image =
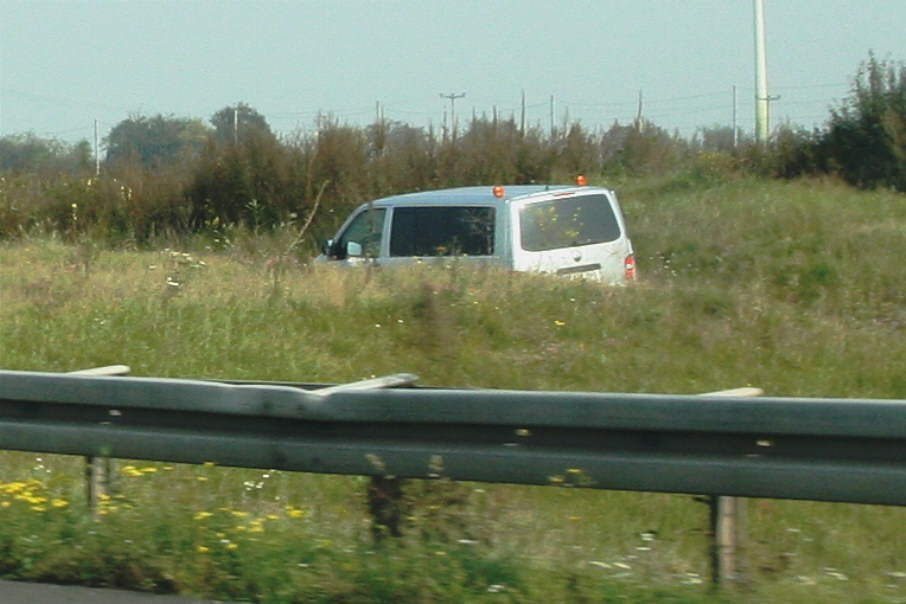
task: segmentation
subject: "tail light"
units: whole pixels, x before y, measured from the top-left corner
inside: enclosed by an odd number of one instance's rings
[[[627,281],[635,281],[637,274],[636,267],[636,263],[635,259],[634,254],[629,254],[624,260],[625,277]]]

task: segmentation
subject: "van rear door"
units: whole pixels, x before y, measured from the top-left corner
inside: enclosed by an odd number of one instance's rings
[[[625,262],[632,250],[615,200],[608,191],[599,189],[586,191],[567,191],[554,193],[540,200],[514,204],[514,239],[516,246],[514,257],[514,269],[586,278],[612,283],[626,280]]]

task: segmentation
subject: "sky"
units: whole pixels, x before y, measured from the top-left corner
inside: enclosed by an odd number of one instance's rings
[[[26,134],[72,142],[105,137],[117,123],[136,116],[210,119],[218,111],[241,102],[263,115],[274,131],[284,135],[314,130],[319,115],[330,115],[341,123],[364,126],[382,118],[438,130],[455,118],[461,125],[473,115],[520,119],[524,103],[527,124],[548,127],[574,121],[592,129],[631,123],[641,106],[642,117],[667,130],[691,137],[701,127],[738,126],[750,134],[755,130],[755,88],[754,0],[0,0],[0,136]],[[845,101],[860,64],[873,55],[897,63],[906,60],[906,0],[764,0],[771,126],[824,127],[832,108]]]

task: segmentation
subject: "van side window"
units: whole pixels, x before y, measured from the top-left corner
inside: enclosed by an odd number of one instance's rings
[[[363,256],[374,258],[380,255],[382,235],[385,212],[385,208],[369,208],[357,215],[348,226],[334,245],[335,254],[338,259],[344,259],[347,254],[347,246],[350,241],[360,244]]]
[[[520,214],[520,229],[523,249],[536,252],[614,241],[620,237],[620,228],[608,198],[604,195],[581,195],[525,205]]]
[[[491,207],[473,206],[443,206],[439,207],[397,207],[393,209],[390,243],[390,256],[443,256],[466,255],[482,256],[494,254],[495,209]]]

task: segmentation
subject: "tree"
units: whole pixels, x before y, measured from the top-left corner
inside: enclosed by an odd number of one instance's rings
[[[719,151],[729,153],[734,153],[742,143],[747,145],[749,141],[739,128],[734,132],[733,126],[725,126],[717,124],[710,127],[701,127],[697,129],[690,144],[705,151]]]
[[[402,192],[428,188],[435,171],[434,161],[435,157],[434,142],[425,130],[401,122],[381,120],[365,128],[368,163],[374,194],[381,196]]]
[[[839,108],[833,109],[828,131],[824,141],[827,154],[845,180],[857,186],[870,188],[880,186],[892,187],[906,192],[906,65],[879,60],[872,55],[861,66],[853,81],[850,95]]]
[[[187,162],[196,158],[203,147],[210,131],[198,118],[183,118],[165,117],[159,114],[153,117],[134,116],[122,121],[113,128],[105,140],[107,147],[106,161],[111,164],[122,163],[137,164],[144,167],[154,167],[182,162]]]
[[[60,173],[77,174],[88,169],[91,158],[91,150],[88,142],[83,140],[73,146],[53,139],[42,139],[31,133],[22,135],[10,135],[0,138],[0,171],[14,173]]]
[[[822,141],[822,134],[817,131],[810,132],[801,128],[795,128],[791,126],[783,126],[776,129],[769,144],[766,167],[770,168],[772,174],[777,177],[784,178],[794,178],[809,174],[827,173],[827,159]]]
[[[300,162],[296,150],[283,145],[271,131],[263,117],[247,105],[241,104],[235,107],[226,107],[212,116],[213,131],[198,161],[193,164],[191,182],[187,190],[187,199],[191,201],[190,226],[197,230],[217,226],[244,225],[255,231],[272,229],[304,213],[306,199],[304,181],[306,163]]]
[[[254,109],[245,103],[239,103],[234,106],[228,106],[215,113],[209,120],[214,128],[214,138],[218,145],[226,145],[244,143],[253,138],[263,138],[267,140],[276,140],[265,118]]]
[[[660,172],[676,167],[686,152],[688,144],[677,136],[672,136],[666,131],[650,122],[643,120],[630,125],[621,125],[616,122],[602,135],[600,144],[604,170],[626,170],[634,174],[642,174]]]
[[[590,133],[586,132],[577,121],[564,129],[566,133],[561,142],[560,158],[561,166],[569,176],[574,178],[578,174],[584,174],[600,171],[600,167],[595,143]]]

